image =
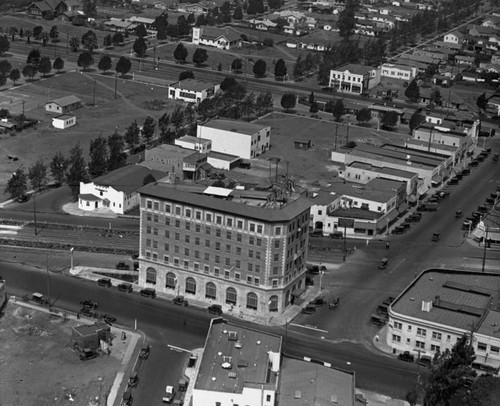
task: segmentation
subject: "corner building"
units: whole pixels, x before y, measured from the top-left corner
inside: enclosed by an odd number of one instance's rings
[[[155,288],[157,292],[183,295],[189,299],[222,306],[224,311],[237,315],[254,315],[265,316],[283,312],[305,289],[305,267],[308,247],[309,201],[301,196],[289,196],[285,199],[272,199],[273,193],[250,190],[235,190],[215,187],[157,184],[151,184],[141,188],[140,224],[140,249],[139,286]]]

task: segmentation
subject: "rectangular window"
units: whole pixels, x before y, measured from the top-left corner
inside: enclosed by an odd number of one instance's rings
[[[209,273],[210,267],[208,265],[204,265],[204,273],[207,274]]]
[[[273,267],[272,274],[274,275],[278,275],[279,271],[278,267]]]
[[[242,242],[242,234],[237,234],[237,242]]]
[[[396,343],[400,343],[401,341],[401,336],[394,334],[392,336],[392,341]]]
[[[274,247],[275,249],[279,249],[280,247],[280,240],[275,240],[274,243]]]
[[[480,351],[485,352],[487,349],[487,344],[485,343],[478,342],[478,351]]]
[[[240,260],[236,260],[235,263],[235,265],[237,269],[241,269],[241,262]]]
[[[253,258],[254,251],[253,250],[249,250],[248,254],[249,258]]]
[[[146,229],[146,234],[151,234],[151,230],[152,230],[151,226],[147,226]]]
[[[239,229],[243,229],[243,222],[242,220],[238,220],[237,223],[237,228]]]
[[[253,271],[253,265],[252,263],[248,263],[248,271],[251,272]]]
[[[278,279],[273,279],[272,282],[272,286],[273,288],[278,287]]]
[[[191,216],[191,209],[187,208],[185,210],[185,216],[188,218],[192,217]]]
[[[169,204],[165,204],[165,213],[171,213],[171,205]]]
[[[215,258],[215,263],[219,264],[220,262],[220,256],[216,255]]]
[[[442,338],[442,334],[438,332],[434,332],[433,330],[432,335],[432,339],[435,340],[441,340]]]
[[[226,238],[227,240],[231,240],[232,235],[230,231],[229,230],[226,234]]]
[[[230,272],[228,271],[224,271],[224,275],[225,279],[229,279],[230,277]]]
[[[255,254],[256,259],[259,260],[261,259],[261,251],[256,251]]]
[[[230,267],[230,258],[225,258],[225,265],[228,267]]]
[[[169,250],[169,245],[167,242],[164,246],[164,249],[167,253]]]
[[[426,329],[421,328],[417,328],[417,335],[420,336],[425,337],[426,335]]]
[[[185,248],[184,256],[185,254],[185,256],[189,256],[190,254],[190,252],[188,248]]]
[[[151,247],[151,240],[150,239],[146,239],[146,245],[147,247]]]
[[[254,278],[254,285],[259,286],[260,282],[260,278]]]
[[[260,273],[260,265],[257,265],[256,263],[255,268],[255,273]]]
[[[249,243],[250,245],[254,245],[255,243],[255,241],[254,237],[249,237]]]
[[[261,238],[257,238],[256,241],[256,245],[259,247],[263,246],[262,245],[262,240]]]
[[[221,230],[220,229],[216,229],[216,237],[221,237]]]
[[[152,209],[152,201],[148,200],[146,203],[146,205],[148,209]]]
[[[199,259],[200,257],[200,252],[196,250],[195,249],[194,254],[195,258]]]
[[[440,346],[432,344],[431,345],[431,351],[434,352],[440,352]]]
[[[221,225],[222,223],[222,216],[217,215],[216,218],[216,224],[217,224]]]
[[[164,256],[164,263],[169,263],[169,257],[168,256]]]
[[[416,348],[421,349],[425,349],[425,343],[421,341],[418,341],[417,339],[416,344]]]
[[[190,243],[190,236],[189,235],[185,235],[185,241],[186,243]]]
[[[262,225],[258,225],[257,228],[257,233],[262,234],[263,230],[263,226]]]
[[[198,246],[200,245],[200,238],[199,237],[195,237],[195,245],[199,245]]]
[[[394,329],[398,330],[402,330],[402,323],[398,322],[394,322]]]
[[[236,281],[240,281],[241,275],[239,273],[235,273],[235,279]]]
[[[185,228],[186,230],[190,230],[191,229],[190,224],[190,222],[186,222],[185,224]]]
[[[227,218],[226,220],[226,224],[228,227],[232,227],[233,225],[233,219],[231,218]]]
[[[205,240],[205,247],[209,248],[210,246],[210,240],[206,239],[208,240]]]
[[[276,263],[277,262],[279,261],[279,253],[275,253],[273,259]]]
[[[209,253],[205,253],[204,256],[204,260],[206,261],[210,261],[210,255]]]
[[[490,352],[493,354],[498,355],[500,351],[500,348],[492,345],[490,347]]]
[[[216,242],[215,247],[216,250],[220,251],[221,247],[221,246],[220,242]]]
[[[201,213],[200,211],[196,211],[195,214],[195,219],[197,220],[201,220]]]
[[[231,251],[231,245],[227,244],[226,245],[226,251],[225,249],[226,253],[230,253]]]
[[[176,228],[180,228],[180,220],[175,220],[175,226]]]
[[[211,213],[206,213],[205,218],[207,222],[212,222],[212,217]]]
[[[208,225],[205,230],[205,231],[207,235],[211,235],[211,229]]]
[[[275,235],[281,235],[281,227],[275,227]]]
[[[179,233],[175,233],[174,237],[176,241],[179,241],[180,239],[180,234]]]
[[[159,219],[158,215],[155,214],[153,217],[153,221],[156,223],[160,222],[159,221]]]
[[[252,276],[247,276],[247,283],[250,284],[251,284],[253,280]]]
[[[214,268],[214,274],[215,276],[219,276],[220,274],[220,269],[218,268]]]
[[[196,224],[195,227],[195,231],[198,233],[202,232],[201,231],[201,226],[198,224]]]
[[[176,206],[175,209],[175,214],[177,215],[181,215],[181,208],[180,206]]]
[[[250,223],[249,230],[251,232],[255,232],[256,226],[254,223]]]
[[[237,255],[241,255],[242,250],[241,247],[237,246],[239,247],[236,247],[236,253]]]
[[[165,219],[165,224],[166,226],[170,226],[170,219],[171,218],[167,217]]]

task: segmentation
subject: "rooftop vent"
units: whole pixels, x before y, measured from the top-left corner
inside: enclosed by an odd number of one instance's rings
[[[331,395],[330,396],[330,402],[333,404],[338,404],[338,396],[334,394],[333,394]]]
[[[302,396],[301,391],[298,390],[294,392],[294,399],[301,399]]]
[[[238,342],[235,343],[235,348],[240,349],[242,348],[242,343],[238,341]]]
[[[221,365],[222,368],[225,369],[232,369],[232,364],[229,362],[223,362]]]
[[[424,312],[430,312],[430,311],[432,308],[433,302],[431,301],[427,301],[423,300],[422,303],[421,310]]]
[[[261,342],[259,339],[256,343],[258,344],[256,345],[260,345],[261,343]]]
[[[237,378],[237,374],[234,372],[230,372],[229,374],[228,372],[228,377],[232,379],[236,379]]]
[[[238,333],[235,331],[229,331],[228,334],[228,340],[231,341],[237,341],[238,339]]]
[[[247,367],[248,365],[248,361],[244,359],[239,359],[237,363],[237,366],[240,368]]]

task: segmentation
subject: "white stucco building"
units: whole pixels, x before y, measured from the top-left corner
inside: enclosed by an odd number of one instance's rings
[[[206,45],[225,50],[241,47],[242,40],[240,34],[231,28],[222,28],[207,26],[202,26],[200,27],[194,27],[192,34],[192,43],[196,45]]]
[[[168,88],[168,98],[170,99],[181,100],[190,103],[199,103],[207,98],[213,97],[220,89],[220,84],[215,85],[211,83],[205,82],[190,78],[170,84]]]
[[[330,71],[330,75],[329,86],[341,92],[361,94],[375,86],[380,82],[380,70],[372,67],[356,64],[347,64],[331,70]]]
[[[210,140],[192,136],[186,135],[174,140],[175,144],[183,148],[192,150],[197,151],[201,153],[207,153],[211,151],[211,144],[212,144]]]
[[[409,81],[415,78],[417,74],[417,68],[414,66],[410,66],[395,64],[385,63],[381,65],[381,77],[384,77]]]
[[[197,137],[204,139],[212,140],[212,151],[235,155],[241,158],[250,159],[258,156],[268,150],[271,144],[270,132],[271,126],[264,126],[253,123],[249,123],[222,119],[215,119],[203,125],[198,125],[197,130]]]
[[[74,126],[76,123],[76,116],[72,115],[63,115],[52,118],[52,126],[59,129],[65,129]]]

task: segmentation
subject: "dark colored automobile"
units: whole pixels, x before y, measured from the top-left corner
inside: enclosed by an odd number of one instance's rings
[[[98,307],[98,303],[94,301],[90,300],[82,300],[80,303],[80,305],[84,308],[95,309]]]
[[[125,263],[126,262],[121,261],[117,263],[115,267],[116,267],[117,270],[130,270],[130,265]]]
[[[310,301],[309,304],[310,305],[318,307],[322,307],[323,306],[327,303],[325,299],[321,298],[317,298],[315,299]]]
[[[138,383],[139,379],[137,371],[133,371],[129,377],[128,382],[128,387],[136,387]]]
[[[149,357],[150,351],[150,346],[151,345],[147,344],[143,346],[142,347],[140,351],[139,356],[142,359],[146,359]]]
[[[109,278],[99,278],[97,282],[99,286],[108,287],[108,288],[112,286],[111,279]]]
[[[222,314],[223,313],[222,308],[220,305],[212,304],[214,305],[209,306],[207,309],[210,314],[213,314],[218,316]]]
[[[19,203],[23,203],[28,201],[29,200],[29,196],[25,194],[23,195],[22,195],[18,197],[17,198],[17,202]]]
[[[403,361],[410,362],[414,362],[414,355],[409,352],[410,351],[406,351],[402,353],[401,352],[398,356],[398,360],[399,359]]]
[[[177,296],[173,299],[173,303],[177,305],[184,306],[188,306],[188,301],[186,300],[184,296],[180,295],[181,296]]]
[[[314,286],[314,280],[312,278],[308,277],[306,277],[305,281],[305,285],[308,286]]]
[[[140,291],[140,294],[143,296],[151,298],[155,298],[156,296],[156,290],[152,288],[145,288]]]
[[[306,271],[310,274],[318,274],[320,273],[320,269],[318,265],[307,265],[306,267]]]
[[[435,242],[439,241],[440,237],[440,233],[433,233],[432,239],[430,239],[434,242]]]
[[[462,175],[466,176],[470,175],[470,169],[468,168],[462,170]]]
[[[133,290],[132,285],[129,283],[121,283],[117,285],[118,289],[119,290],[125,292],[131,293]]]
[[[98,318],[99,316],[100,315],[96,312],[95,312],[89,308],[85,308],[85,307],[80,310],[80,312],[81,314],[87,317],[92,318]]]
[[[102,316],[101,314],[101,318],[106,324],[111,325],[117,321],[116,317],[107,314],[103,314]]]
[[[79,355],[80,360],[84,361],[92,359],[97,357],[98,355],[98,353],[88,348],[86,348],[81,351]]]
[[[301,313],[306,314],[311,314],[316,312],[316,306],[312,305],[306,305],[301,311]]]

